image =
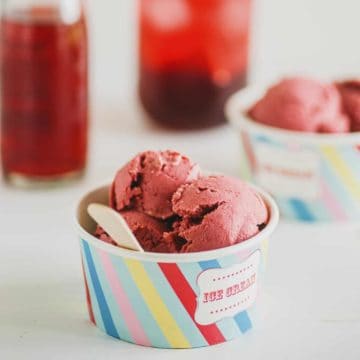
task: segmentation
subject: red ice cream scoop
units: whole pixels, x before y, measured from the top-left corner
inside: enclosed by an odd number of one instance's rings
[[[342,133],[350,131],[350,119],[343,111],[341,97],[337,88],[332,84],[328,84],[309,78],[294,77],[285,79],[271,87],[262,99],[261,99],[250,109],[249,114],[253,120],[266,125],[290,130],[306,132],[321,133]]]
[[[110,205],[122,215],[143,249],[149,252],[176,253],[196,252],[222,248],[247,240],[261,231],[268,221],[268,210],[262,198],[248,185],[240,180],[224,176],[201,176],[199,167],[188,159],[178,153],[169,151],[161,152],[148,151],[138,155],[121,169],[117,173],[110,191]],[[109,235],[99,226],[95,235],[101,240],[116,245]]]
[[[351,131],[355,132],[360,131],[360,80],[349,80],[351,81],[346,81],[338,84],[338,88],[340,92],[342,98],[343,104],[343,108],[345,112],[349,117],[351,122]]]
[[[200,173],[198,165],[193,163],[186,157],[174,151],[147,151],[138,155],[117,172],[111,190],[110,196],[111,206],[119,211],[131,209],[136,210],[159,219],[165,219],[174,215],[171,203],[171,197],[178,187],[189,181],[196,179]]]
[[[266,224],[268,219],[268,211],[262,198],[247,184],[237,179],[223,176],[207,176],[194,181],[179,188],[172,198],[173,209],[179,217],[178,221],[174,223],[173,231],[165,235],[165,238],[170,237],[175,243],[183,245],[178,250],[182,252],[193,252],[209,250],[225,247],[247,240],[259,233]]]

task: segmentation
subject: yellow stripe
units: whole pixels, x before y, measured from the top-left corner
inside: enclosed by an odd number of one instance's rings
[[[335,169],[339,176],[346,185],[348,189],[354,197],[360,200],[360,182],[356,180],[354,175],[353,175],[351,170],[343,160],[335,148],[328,146],[324,146],[322,149],[325,156]]]
[[[125,262],[142,296],[154,318],[158,324],[165,337],[173,348],[189,348],[190,344],[177,324],[167,307],[162,300],[146,272],[142,264],[138,261],[126,259]]]

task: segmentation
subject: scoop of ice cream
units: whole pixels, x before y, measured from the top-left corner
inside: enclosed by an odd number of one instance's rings
[[[268,90],[265,96],[254,105],[249,112],[252,119],[266,125],[296,131],[326,133],[337,133],[348,132],[350,129],[350,119],[343,113],[340,94],[336,87],[331,84],[325,84],[309,78],[294,77],[285,79]]]
[[[176,252],[174,243],[164,239],[163,234],[168,230],[167,223],[140,212],[132,210],[127,211],[122,211],[121,214],[144,250],[148,252],[158,252],[167,253]],[[96,230],[95,236],[101,240],[113,245],[118,245],[99,225]]]
[[[173,231],[163,235],[165,239],[173,242],[179,252],[195,252],[221,248],[242,242],[257,234],[266,224],[268,217],[267,207],[262,199],[251,187],[237,179],[221,176],[211,176],[200,178],[188,184],[182,186],[177,190],[172,199],[173,210],[180,217],[173,225]]]
[[[165,219],[173,216],[171,197],[178,187],[199,177],[200,171],[198,165],[194,164],[186,157],[174,151],[162,151],[160,152],[148,151],[138,155],[121,169],[117,173],[110,192],[110,198],[111,206],[119,211],[126,209],[132,209],[137,210],[151,216],[161,219]]]
[[[338,84],[338,88],[342,97],[343,105],[344,110],[349,117],[351,122],[351,131],[360,131],[360,80],[351,80],[353,81],[348,81]]]
[[[168,230],[167,223],[145,214],[138,211],[131,210],[121,212],[121,214],[124,218],[135,236],[145,251],[170,253],[168,252],[176,252],[174,244],[164,239],[163,234]]]

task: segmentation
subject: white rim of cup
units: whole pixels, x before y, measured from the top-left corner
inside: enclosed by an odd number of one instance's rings
[[[77,202],[75,214],[75,228],[82,239],[88,242],[93,246],[114,255],[133,259],[143,261],[170,263],[175,263],[196,262],[219,258],[251,248],[253,248],[264,240],[269,239],[279,223],[279,210],[277,205],[273,198],[265,191],[252,184],[248,183],[263,199],[269,211],[269,221],[265,228],[253,237],[240,243],[223,248],[201,252],[185,253],[170,253],[138,252],[125,249],[103,242],[85,230],[80,224],[78,218],[79,205],[90,193],[101,189],[108,185],[98,187],[88,192]]]
[[[264,96],[265,92],[268,87],[264,86],[262,87],[249,87],[239,91],[232,95],[227,102],[225,108],[225,112],[229,122],[236,128],[241,129],[245,129],[252,133],[262,133],[267,135],[270,137],[285,141],[293,140],[300,143],[320,145],[356,145],[360,144],[360,132],[354,132],[342,134],[325,134],[311,133],[282,129],[269,126],[253,121],[247,114],[247,113],[251,106]]]

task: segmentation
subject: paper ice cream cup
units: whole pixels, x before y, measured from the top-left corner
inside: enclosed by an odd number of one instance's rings
[[[108,185],[88,193],[80,202],[78,206],[76,220],[80,244],[88,309],[91,321],[104,332],[113,337],[139,345],[163,348],[193,348],[207,346],[225,342],[241,337],[256,325],[256,314],[267,252],[268,241],[278,223],[278,209],[272,198],[261,190],[256,189],[266,202],[270,215],[269,223],[258,235],[242,243],[221,249],[197,253],[175,254],[141,253],[119,248],[101,241],[93,236],[96,225],[87,214],[87,205],[93,202],[108,204]]]
[[[240,163],[242,167],[242,176],[246,179],[254,182],[268,191],[274,196],[279,206],[282,216],[288,219],[309,222],[333,222],[360,225],[360,132],[343,134],[312,134],[275,128],[254,122],[248,115],[248,111],[252,105],[264,95],[265,91],[260,91],[256,88],[248,88],[233,95],[229,100],[226,107],[227,117],[239,134],[242,147]]]

